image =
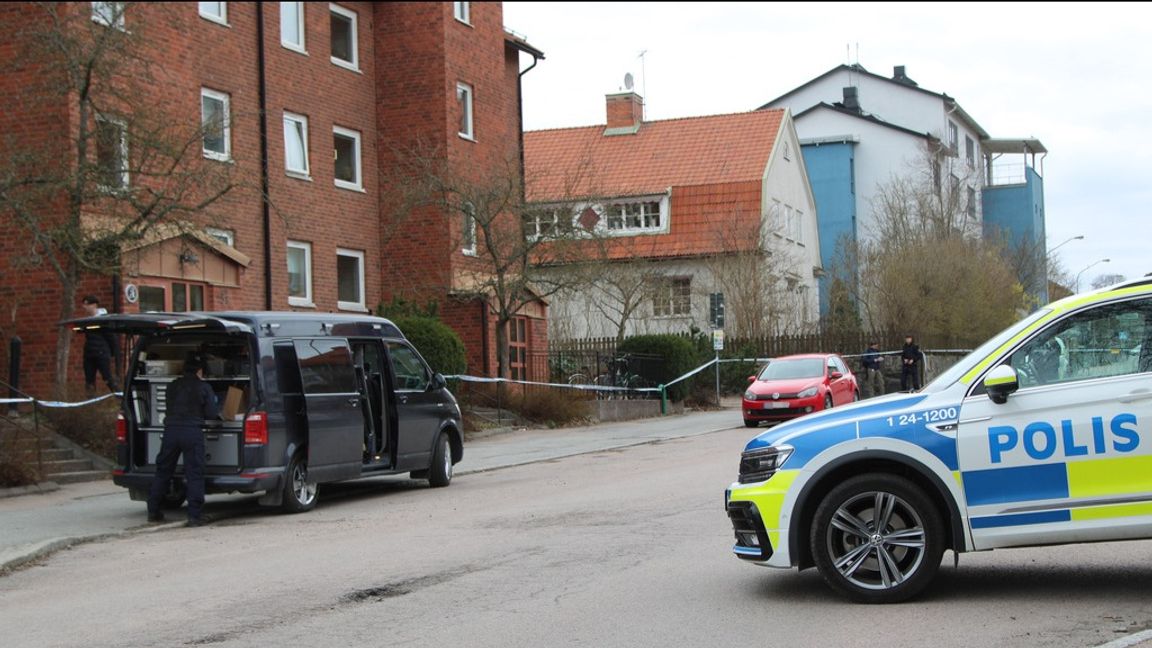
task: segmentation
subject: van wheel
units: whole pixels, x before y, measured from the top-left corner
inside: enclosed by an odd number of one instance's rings
[[[183,504],[186,498],[186,489],[185,484],[181,481],[174,479],[169,482],[168,488],[165,492],[160,504],[162,509],[173,510],[179,509]]]
[[[428,476],[430,487],[441,487],[448,486],[451,482],[453,471],[452,458],[447,433],[441,432],[439,436],[430,467]]]
[[[318,486],[315,481],[309,481],[306,462],[301,452],[293,458],[287,470],[282,501],[282,507],[285,512],[292,513],[298,513],[311,510],[315,506],[318,490]]]
[[[850,478],[833,489],[821,502],[816,512],[811,529],[810,546],[818,571],[832,589],[858,603],[894,603],[913,598],[927,587],[937,572],[944,549],[944,530],[939,512],[922,490],[906,479],[894,475],[874,473]]]

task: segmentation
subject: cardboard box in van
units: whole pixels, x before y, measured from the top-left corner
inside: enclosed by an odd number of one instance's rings
[[[227,391],[221,411],[221,418],[226,421],[232,421],[241,419],[246,411],[247,395],[246,389],[234,386],[230,386]]]

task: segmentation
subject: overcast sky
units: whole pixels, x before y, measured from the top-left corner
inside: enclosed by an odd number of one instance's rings
[[[858,62],[871,72],[888,77],[897,64],[923,89],[950,95],[994,138],[1037,137],[1050,152],[1035,166],[1044,178],[1048,245],[1070,276],[1079,274],[1082,291],[1100,274],[1119,274],[1131,279],[1152,272],[1152,52],[1152,3],[644,3],[504,2],[504,23],[547,56],[524,77],[524,125],[527,130],[605,124],[605,94],[623,90],[625,73],[633,74],[635,90],[644,96],[648,120],[750,111],[840,64]],[[1086,238],[1061,244],[1079,234]]]

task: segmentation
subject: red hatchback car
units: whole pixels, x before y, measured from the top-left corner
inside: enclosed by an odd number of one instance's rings
[[[763,421],[778,422],[798,417],[808,413],[859,400],[859,389],[856,378],[839,354],[798,354],[771,359],[757,375],[749,377],[751,383],[742,398],[742,411],[746,427],[756,427]]]

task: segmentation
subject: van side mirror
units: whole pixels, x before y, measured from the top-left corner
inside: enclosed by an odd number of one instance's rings
[[[445,377],[439,372],[435,372],[432,377],[429,388],[431,390],[436,390],[445,388],[447,384]]]
[[[995,404],[1003,404],[1007,402],[1009,394],[1016,392],[1019,387],[1017,372],[1009,365],[1005,364],[996,367],[985,376],[983,383],[989,397]]]

